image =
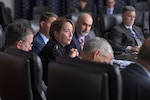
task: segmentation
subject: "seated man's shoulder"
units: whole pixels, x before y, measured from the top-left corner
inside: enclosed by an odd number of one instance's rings
[[[119,31],[123,29],[122,24],[116,24],[118,25],[113,26],[111,30],[119,30]]]
[[[133,27],[138,29],[142,29],[140,26],[134,25],[133,26]]]

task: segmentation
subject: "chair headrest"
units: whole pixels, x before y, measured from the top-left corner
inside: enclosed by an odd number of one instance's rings
[[[121,14],[114,14],[112,15],[103,15],[101,19],[100,24],[102,28],[102,32],[104,33],[110,31],[112,27],[114,27],[116,25],[121,23],[122,21],[122,19]]]

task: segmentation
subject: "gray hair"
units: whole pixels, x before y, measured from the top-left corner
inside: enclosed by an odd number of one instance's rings
[[[124,6],[122,9],[122,14],[128,11],[136,11],[136,9],[132,6]]]
[[[109,45],[108,41],[103,38],[97,37],[94,38],[85,43],[83,50],[85,52],[91,52],[96,50],[99,49],[101,50],[101,54],[105,56],[109,55],[110,53],[113,57],[113,53],[114,53],[112,48],[110,44]]]
[[[21,40],[26,41],[27,36],[31,34],[35,35],[34,34],[34,33],[33,29],[29,26],[25,24],[17,22],[12,22],[14,23],[9,24],[6,30],[6,36],[5,45],[11,46],[17,43],[17,42]]]

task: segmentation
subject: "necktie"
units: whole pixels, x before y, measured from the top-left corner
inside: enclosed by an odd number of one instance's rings
[[[81,38],[81,50],[82,50],[84,46],[85,38],[83,38],[85,37]]]
[[[107,14],[112,14],[112,10],[110,9],[108,9],[107,12]]]
[[[132,34],[132,35],[137,43],[139,47],[140,45],[141,47],[142,43],[138,36],[133,30],[132,28],[129,28]]]

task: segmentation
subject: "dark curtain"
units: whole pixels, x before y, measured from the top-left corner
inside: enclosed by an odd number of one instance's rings
[[[71,0],[71,3],[70,0],[66,0],[66,14],[68,14],[70,12],[71,8],[75,6],[78,2],[78,0]]]
[[[51,11],[55,13],[59,16],[60,16],[68,14],[69,10],[70,9],[78,3],[78,0],[15,0],[15,19],[24,18],[28,19],[32,19],[32,10],[34,6],[46,6],[50,7]],[[116,3],[117,5],[122,7],[123,6],[128,4],[129,5],[134,5],[134,3],[138,0],[116,0]],[[105,1],[106,0],[88,0],[89,3],[94,4],[95,4],[98,9],[99,6],[103,6]]]

